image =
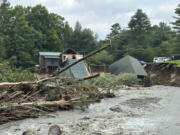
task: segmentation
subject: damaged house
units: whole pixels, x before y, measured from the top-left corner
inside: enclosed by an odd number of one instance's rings
[[[82,58],[83,56],[74,50],[70,48],[68,49],[67,49],[61,53],[62,52],[39,52],[39,64],[42,72],[43,71],[49,72],[54,71],[58,68],[63,68],[68,65],[71,64],[77,60]],[[66,71],[59,74],[60,77],[64,77],[79,78],[84,77],[89,75],[89,73],[85,64],[84,61],[81,62],[73,66],[69,69]]]
[[[41,71],[46,71],[46,72],[50,71],[54,71],[55,70],[59,67],[60,61],[60,57],[61,53],[59,52],[39,52],[39,64]]]

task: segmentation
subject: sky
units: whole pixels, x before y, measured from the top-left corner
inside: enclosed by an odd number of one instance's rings
[[[99,39],[104,39],[109,32],[110,34],[110,30],[111,26],[115,23],[119,23],[120,24],[122,28],[127,28],[128,23],[130,19],[135,13],[137,9],[142,9],[148,16],[150,19],[152,25],[157,24],[160,22],[164,22],[168,24],[169,24],[174,21],[173,16],[175,16],[174,10],[175,10],[180,2],[179,0],[9,0],[12,6],[18,5],[29,6],[34,6],[38,4],[45,6],[48,10],[50,12],[56,13],[64,17],[66,21],[70,24],[71,27],[74,27],[75,23],[78,21],[80,22],[83,28],[90,28],[94,33],[98,34]]]

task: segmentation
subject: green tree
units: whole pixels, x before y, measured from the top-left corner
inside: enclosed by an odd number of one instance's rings
[[[0,6],[0,57],[1,61],[3,59],[5,59],[6,55],[6,47],[9,42],[9,38],[10,39],[8,35],[11,33],[12,19],[11,20],[12,16],[12,11],[11,13],[12,7],[11,9],[10,4],[10,3],[6,1],[8,0],[3,0]]]
[[[173,39],[175,36],[176,38],[175,32],[172,31],[171,27],[166,24],[167,23],[160,22],[159,25],[154,25],[152,28],[152,30],[150,36],[150,41],[151,39],[150,43],[151,43],[150,45],[154,47],[158,47],[163,41],[167,41]]]
[[[171,57],[172,55],[172,46],[169,42],[165,41],[167,42],[162,42],[160,45],[160,52],[159,56],[167,56]]]
[[[65,22],[64,26],[62,39],[63,49],[65,49],[71,46],[70,44],[71,38],[72,40],[73,29],[69,26],[68,22]]]
[[[138,9],[135,14],[135,15],[132,16],[130,22],[128,24],[129,30],[130,28],[129,32],[130,36],[129,35],[130,40],[129,38],[129,43],[128,43],[132,48],[132,46],[136,47],[141,46],[147,47],[148,43],[147,45],[149,38],[149,34],[151,30],[151,26],[150,21],[147,15],[140,9]]]
[[[180,52],[180,3],[176,9],[175,8],[175,12],[177,16],[178,17],[173,17],[177,20],[171,24],[175,25],[174,26],[174,30],[175,29],[177,33],[177,37],[174,48],[174,54],[179,54]]]
[[[128,25],[128,26],[132,32],[133,31],[135,34],[141,34],[148,33],[150,31],[151,27],[150,21],[147,15],[140,9],[138,9],[134,16],[132,16],[130,21]]]
[[[119,24],[120,23],[116,23],[111,26],[111,30],[110,34],[107,35],[107,38],[111,38],[112,36],[112,38],[119,34],[120,34],[121,30],[121,28]]]
[[[78,20],[75,25],[74,31],[77,32],[81,32],[82,28],[81,24],[80,24]]]
[[[108,65],[112,63],[113,61],[113,56],[110,54],[105,50],[92,57],[88,59],[88,62],[94,65]]]
[[[178,17],[173,17],[177,20],[171,24],[175,25],[174,26],[173,28],[176,29],[178,34],[180,34],[180,3],[176,9],[175,8],[175,12],[177,16]]]
[[[72,48],[79,52],[79,53],[86,54],[94,50],[95,48],[96,50],[96,46],[97,42],[95,37],[92,31],[91,30],[86,28],[87,29],[82,29],[82,27],[80,23],[78,21],[75,26],[75,28],[73,32],[72,37],[71,39],[68,47],[71,48]]]
[[[17,60],[16,66],[19,66],[26,67],[34,65],[33,59],[32,57],[33,53],[34,45],[36,34],[35,30],[32,27],[28,26],[28,23],[25,18],[24,11],[23,7],[21,6],[17,6],[12,10],[14,18],[13,23],[11,30],[11,34],[7,35],[10,37],[9,42],[8,46],[7,44],[8,54],[8,58],[10,58],[14,56],[16,56]]]
[[[47,9],[43,6],[39,5],[34,6],[36,7],[29,7],[26,9],[27,15],[26,14],[26,19],[31,27],[32,27],[36,30],[38,35],[36,39],[37,39],[37,42],[35,43],[35,47],[42,51],[58,51],[62,50],[62,43],[61,41],[63,37],[64,22],[64,18],[59,15],[53,13],[49,13]]]
[[[11,27],[12,23],[11,25],[12,19],[12,7],[11,9],[10,4],[10,3],[6,1],[8,0],[3,0],[3,1],[0,6],[0,33],[4,35],[5,36],[7,36],[10,32]]]

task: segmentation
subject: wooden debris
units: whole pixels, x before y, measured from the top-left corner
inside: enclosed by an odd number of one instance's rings
[[[98,73],[97,74],[90,76],[89,76],[82,78],[77,79],[78,81],[82,81],[95,78],[101,75]]]
[[[91,79],[99,76],[99,74],[94,74],[96,75],[89,76],[82,78],[74,79],[54,77],[53,76],[38,81],[32,82],[21,82],[11,83],[7,82],[3,83],[0,83],[0,125],[13,120],[18,120],[26,118],[35,118],[41,115],[45,115],[50,112],[55,112],[59,110],[68,109],[72,109],[74,104],[79,104],[80,107],[88,105],[88,101],[96,101],[106,96],[105,94],[100,92],[96,87],[92,86],[83,85],[81,81]],[[60,73],[68,69],[81,61],[86,59],[91,56],[111,46],[108,45],[92,52],[86,56],[59,71]]]
[[[2,106],[1,105],[0,110],[4,110],[10,107],[16,109],[17,107],[30,106],[45,106],[49,107],[54,106],[61,106],[62,107],[66,105],[72,105],[72,102],[70,101],[60,100],[58,101],[50,101],[52,102],[48,101],[44,101],[35,103],[33,102],[23,103],[19,104],[17,103],[12,104],[9,106]]]

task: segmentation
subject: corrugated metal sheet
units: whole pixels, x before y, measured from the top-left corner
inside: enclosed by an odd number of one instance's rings
[[[126,56],[110,65],[110,71],[112,74],[116,74],[116,75],[120,73],[132,73],[136,75],[146,76],[147,74],[143,67],[141,65],[138,60],[128,55],[129,56]]]
[[[69,72],[68,70],[59,74],[60,77],[67,77],[71,76],[73,78],[82,78],[88,76],[88,74],[85,66],[84,61],[82,61],[77,64],[73,66],[69,69]],[[71,59],[69,59],[60,67],[64,67],[70,64],[71,64],[77,60]]]
[[[71,69],[67,70],[59,74],[59,77],[66,78],[74,78],[74,76],[71,70],[69,70]]]
[[[47,55],[43,56],[48,59],[59,59],[61,57],[57,56],[53,56],[55,55],[49,56],[51,55],[45,56]]]
[[[42,56],[60,56],[61,52],[39,52],[39,55]]]

